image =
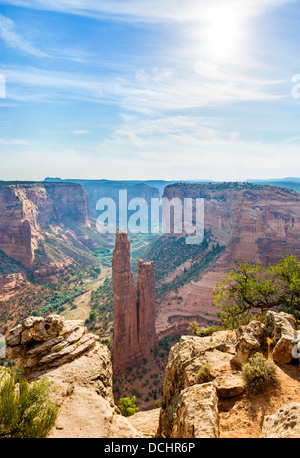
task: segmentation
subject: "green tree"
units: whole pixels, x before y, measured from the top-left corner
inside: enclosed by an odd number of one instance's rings
[[[56,419],[58,407],[49,400],[50,384],[51,383],[42,378],[37,381],[30,384],[26,379],[22,378],[18,379],[15,371],[4,368],[0,371],[0,437],[35,438],[44,438],[50,430]]]
[[[136,406],[136,398],[134,395],[132,398],[126,397],[120,399],[119,403],[119,407],[123,416],[127,417],[133,415],[138,412],[139,409]]]
[[[97,316],[97,312],[95,311],[91,311],[89,315],[89,320],[92,321],[96,320]]]
[[[274,307],[279,307],[279,309],[293,314],[298,321],[300,318],[300,264],[294,256],[286,256],[276,265],[271,265],[266,269],[259,264],[237,263],[234,269],[225,276],[223,282],[217,283],[213,292],[215,298],[214,305],[222,310],[216,314],[222,318],[222,326],[226,328],[233,329],[243,324],[247,324],[253,319],[262,319],[266,311]]]

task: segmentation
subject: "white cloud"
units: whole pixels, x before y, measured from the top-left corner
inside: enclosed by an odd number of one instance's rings
[[[122,20],[163,23],[177,22],[179,23],[200,21],[209,9],[224,5],[224,0],[181,0],[125,0],[121,1],[117,0],[17,0],[6,0],[6,4],[18,5],[24,7],[35,9],[64,12],[95,17],[100,17],[107,16]],[[228,7],[237,9],[243,12],[243,15],[253,16],[263,13],[266,9],[275,8],[297,0],[242,0],[225,0]]]
[[[0,14],[0,35],[7,45],[11,47],[19,50],[27,54],[37,57],[50,57],[27,40],[22,34],[18,32],[14,22],[2,14]]]
[[[243,74],[235,75],[219,72],[217,76],[206,74],[199,75],[192,71],[176,75],[169,71],[162,70],[163,77],[160,77],[160,71],[155,69],[150,72],[140,71],[135,74],[120,78],[116,76],[112,81],[97,75],[89,75],[43,70],[31,67],[29,68],[5,68],[1,70],[10,86],[7,95],[8,99],[25,101],[37,100],[41,101],[80,100],[98,103],[109,102],[135,112],[148,113],[157,113],[166,110],[181,110],[187,108],[193,108],[247,101],[268,101],[283,97],[272,91],[276,88],[276,82],[260,79],[250,78]]]
[[[74,135],[84,135],[90,133],[90,131],[88,130],[83,129],[79,130],[75,130],[74,132]]]

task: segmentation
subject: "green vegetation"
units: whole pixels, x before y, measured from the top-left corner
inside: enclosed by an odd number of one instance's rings
[[[156,290],[157,300],[168,291],[175,290],[193,280],[196,280],[211,264],[224,251],[225,247],[221,247],[218,243],[212,243],[210,232],[207,232],[202,243],[193,245],[186,244],[185,237],[180,237],[172,236],[159,238],[150,244],[141,255],[145,261],[153,260],[155,265]],[[185,263],[189,265],[170,282],[165,282],[167,276]],[[178,299],[180,302],[180,295]]]
[[[262,320],[266,311],[276,306],[278,310],[292,314],[299,323],[300,321],[300,265],[295,256],[286,256],[276,265],[271,265],[266,269],[259,264],[252,265],[248,263],[237,263],[235,268],[224,277],[224,281],[217,283],[214,292],[215,299],[214,305],[222,310],[216,314],[222,318],[222,326],[229,329],[235,329],[241,325],[249,323],[253,318]]]
[[[73,291],[70,291],[64,294],[58,291],[53,294],[55,295],[46,301],[45,305],[40,308],[39,313],[41,315],[45,314],[47,312],[52,311],[50,312],[57,311],[62,311],[62,306],[68,302],[72,301],[75,297],[79,296],[85,292],[84,288],[80,287],[76,287]]]
[[[100,335],[105,332],[109,330],[112,332],[113,328],[113,308],[112,285],[112,278],[106,277],[102,285],[101,285],[94,291],[92,291],[91,296],[90,305],[92,309],[90,314],[89,319],[86,323],[88,329],[94,331],[98,329]]]
[[[225,328],[215,325],[213,325],[207,328],[198,326],[197,322],[194,321],[189,324],[188,329],[192,331],[193,335],[203,337],[207,336],[211,336],[213,333],[221,330]]]
[[[136,397],[134,396],[131,398],[127,397],[121,398],[119,403],[119,407],[123,416],[127,417],[133,415],[138,412],[139,409],[136,406]]]
[[[197,374],[197,379],[198,383],[205,383],[209,381],[210,379],[210,373],[211,367],[207,364],[203,364]]]
[[[48,434],[56,419],[58,407],[49,400],[50,384],[51,383],[42,378],[30,385],[27,380],[23,378],[18,379],[16,374],[12,369],[3,368],[0,372],[0,437],[33,438],[44,438]]]
[[[242,366],[242,373],[243,377],[247,384],[250,390],[256,392],[262,391],[265,386],[269,383],[276,383],[276,367],[273,361],[267,361],[263,354],[256,352],[253,356],[249,358],[248,362]]]

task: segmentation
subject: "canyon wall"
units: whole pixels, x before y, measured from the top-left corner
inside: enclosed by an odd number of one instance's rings
[[[222,183],[218,184],[184,184],[172,185],[165,188],[164,197],[170,199],[177,197],[181,199],[188,198],[205,198],[205,207],[204,223],[206,232],[210,231],[215,240],[221,245],[225,245],[227,249],[218,265],[226,268],[235,261],[239,261],[243,258],[252,262],[259,262],[266,266],[270,263],[278,262],[280,258],[286,254],[300,255],[299,235],[300,231],[300,194],[291,190],[270,186],[262,186],[239,183]]]
[[[39,242],[44,238],[42,229],[52,225],[59,225],[62,221],[63,217],[68,217],[74,219],[79,225],[89,227],[86,196],[81,186],[76,184],[31,183],[33,184],[2,184],[0,187],[0,206],[1,210],[0,219],[0,249],[9,257],[19,262],[26,267],[30,268],[34,265],[35,251],[39,249]]]
[[[117,231],[116,236],[115,248],[113,254],[112,268],[113,290],[114,314],[113,363],[115,375],[119,375],[129,367],[134,367],[144,358],[148,357],[156,342],[155,323],[155,281],[153,263],[145,263],[140,259],[138,263],[138,268],[137,289],[135,286],[130,264],[130,244],[127,233]]]
[[[223,279],[223,275],[233,268],[235,262],[244,260],[251,263],[260,263],[264,266],[277,263],[284,255],[296,255],[300,260],[300,194],[290,190],[273,186],[260,186],[247,183],[189,184],[182,183],[169,186],[165,188],[164,196],[169,199],[178,198],[204,198],[204,224],[208,245],[203,253],[195,248],[195,254],[185,259],[185,264],[172,269],[171,265],[166,264],[171,282],[166,278],[162,279],[162,283],[171,285],[174,280],[183,274],[183,267],[188,273],[192,265],[200,261],[202,257],[217,244],[224,247],[223,251],[202,271],[198,278],[181,282],[180,287],[175,291],[169,290],[160,301],[156,323],[156,328],[159,338],[168,335],[176,335],[185,333],[189,322],[198,318],[199,325],[206,326],[218,321],[216,314],[217,309],[213,305],[214,300],[213,291],[215,284]],[[183,245],[182,250],[189,249]]]

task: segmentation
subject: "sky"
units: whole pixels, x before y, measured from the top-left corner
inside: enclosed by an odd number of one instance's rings
[[[283,0],[73,0],[6,0],[0,5],[0,180],[42,180],[46,177],[88,179],[145,180],[149,179],[237,181],[300,176],[300,1]]]

